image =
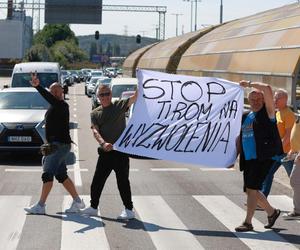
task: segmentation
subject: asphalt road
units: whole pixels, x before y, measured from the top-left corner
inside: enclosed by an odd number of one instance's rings
[[[272,230],[262,228],[267,219],[264,211],[256,211],[253,223],[256,231],[249,233],[236,233],[233,229],[243,221],[245,214],[245,196],[242,191],[242,175],[237,169],[225,170],[207,169],[202,166],[188,165],[165,161],[153,160],[141,160],[131,159],[130,179],[133,196],[134,205],[137,216],[134,220],[123,222],[115,219],[123,208],[118,192],[114,172],[110,176],[103,191],[100,203],[100,217],[84,217],[77,214],[73,215],[68,215],[62,212],[71,200],[60,184],[56,182],[47,202],[47,215],[43,216],[26,215],[22,208],[38,200],[41,186],[41,172],[40,157],[32,154],[0,154],[0,249],[126,249],[281,249],[300,249],[300,221],[287,221],[280,217]],[[78,191],[89,205],[90,186],[97,159],[97,144],[93,138],[90,129],[90,116],[91,106],[90,99],[84,95],[83,83],[69,88],[68,102],[70,106],[72,129],[71,133],[73,140],[77,142],[77,146],[73,146],[73,150],[77,157],[76,162],[69,166],[69,174],[76,184]],[[278,179],[273,185],[270,200],[274,206],[286,211],[292,209],[292,192],[285,178]]]

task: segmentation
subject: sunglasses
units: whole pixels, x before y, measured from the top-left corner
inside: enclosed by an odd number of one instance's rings
[[[100,98],[101,97],[106,97],[110,96],[111,93],[109,92],[105,92],[107,93],[100,93],[98,94]]]

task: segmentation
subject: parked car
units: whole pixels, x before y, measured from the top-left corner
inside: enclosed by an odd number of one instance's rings
[[[91,96],[92,108],[93,109],[97,108],[100,104],[100,102],[97,96],[97,92],[100,85],[101,84],[109,85],[111,84],[111,80],[113,79],[110,78],[101,78],[97,81],[95,89]]]
[[[25,87],[23,88],[7,88],[0,91],[0,151],[20,151],[25,150],[38,151],[41,145],[46,142],[45,135],[45,125],[44,116],[50,104],[39,94],[35,88],[29,87]]]
[[[92,77],[86,86],[86,95],[89,97],[91,97],[93,93],[95,93],[96,84],[99,79],[103,79],[106,77]]]
[[[81,68],[81,72],[83,76],[82,82],[83,81],[85,81],[86,82],[90,72],[93,71],[91,69],[83,68],[82,70]]]
[[[133,94],[134,96],[135,91],[126,91],[122,92],[122,93],[120,97],[120,100],[126,99],[132,96]]]
[[[77,71],[78,70],[70,70],[70,72],[73,78],[75,84],[76,81],[76,83],[80,83],[81,79],[80,81],[80,77]]]
[[[105,68],[105,75],[109,77],[116,77],[117,75],[117,68],[111,67],[107,67],[109,68]]]
[[[61,79],[63,80],[61,80],[63,84],[68,84],[66,85],[70,86],[74,84],[74,79],[70,71],[64,70],[62,70],[61,73]]]
[[[121,96],[123,92],[128,91],[135,91],[137,88],[138,81],[137,78],[113,78],[111,82],[112,97],[112,101],[118,100]]]

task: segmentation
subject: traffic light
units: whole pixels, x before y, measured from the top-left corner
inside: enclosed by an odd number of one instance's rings
[[[98,40],[99,38],[99,31],[95,31],[95,39]]]
[[[137,35],[136,38],[136,43],[139,44],[141,43],[141,35]]]

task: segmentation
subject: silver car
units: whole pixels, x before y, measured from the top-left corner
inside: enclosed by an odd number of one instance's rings
[[[29,87],[25,88],[8,88],[0,91],[0,151],[20,151],[27,150],[38,151],[41,145],[46,142],[45,135],[45,125],[44,116],[50,104],[38,93],[36,89]]]

